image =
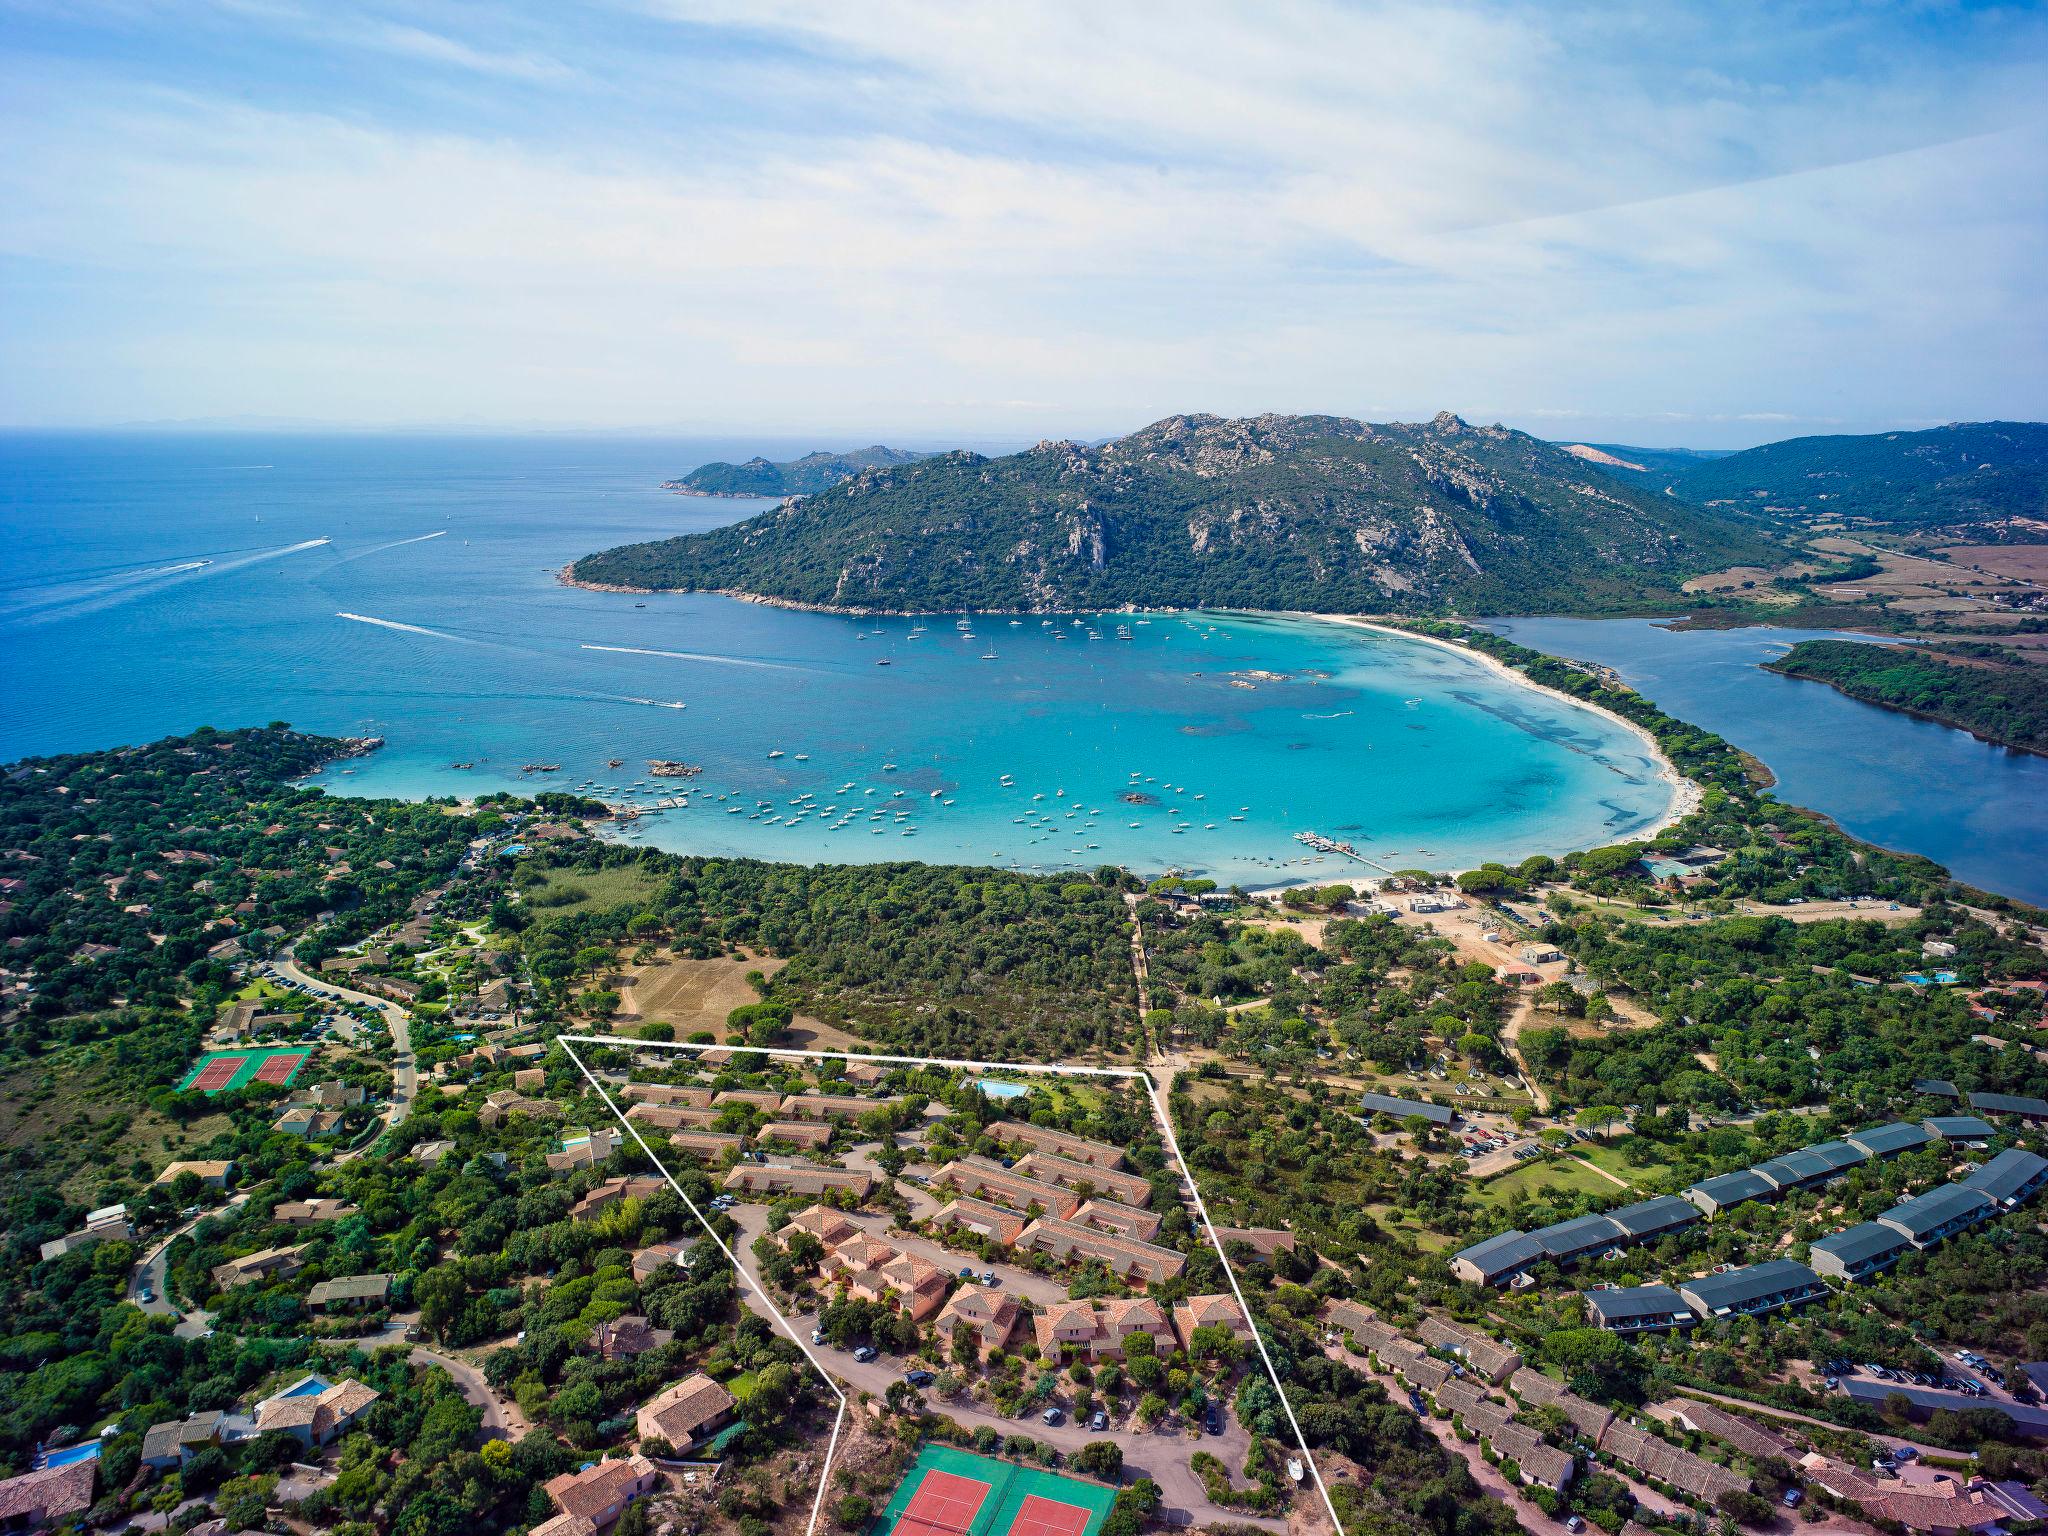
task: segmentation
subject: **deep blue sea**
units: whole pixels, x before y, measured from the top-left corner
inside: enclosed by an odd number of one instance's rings
[[[642,806],[685,795],[690,803],[641,818],[625,836],[661,847],[798,859],[970,861],[1046,870],[1118,862],[1149,871],[1175,867],[1254,885],[1369,871],[1294,843],[1304,829],[1351,841],[1377,865],[1451,868],[1610,841],[1654,823],[1669,801],[1640,742],[1604,717],[1501,678],[1454,652],[1329,623],[1224,614],[855,620],[698,596],[631,597],[563,588],[554,573],[579,553],[745,517],[762,503],[677,497],[658,486],[706,459],[813,445],[565,437],[0,435],[0,760],[281,718],[314,731],[384,736],[382,752],[318,778],[336,792],[417,796],[559,786]],[[648,776],[657,757],[703,765],[687,784]]]

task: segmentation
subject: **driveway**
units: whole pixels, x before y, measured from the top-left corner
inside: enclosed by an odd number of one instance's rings
[[[486,1439],[501,1439],[516,1443],[531,1430],[530,1424],[516,1403],[500,1396],[491,1388],[482,1370],[466,1360],[417,1346],[409,1355],[412,1362],[440,1368],[452,1377],[465,1400],[483,1410],[482,1433]]]
[[[200,1338],[210,1326],[210,1316],[203,1312],[184,1313],[168,1299],[167,1276],[168,1248],[179,1238],[188,1234],[202,1221],[214,1216],[223,1216],[237,1209],[247,1200],[249,1191],[233,1194],[221,1207],[204,1211],[163,1235],[132,1269],[127,1280],[126,1297],[129,1302],[151,1316],[174,1317],[179,1319],[174,1331],[178,1337]],[[152,1290],[155,1300],[145,1303],[139,1298],[143,1289]]]

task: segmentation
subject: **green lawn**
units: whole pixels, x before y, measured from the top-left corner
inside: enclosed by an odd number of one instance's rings
[[[1554,1162],[1544,1161],[1530,1163],[1479,1184],[1475,1192],[1482,1202],[1492,1205],[1505,1204],[1517,1194],[1541,1196],[1547,1193],[1589,1193],[1605,1198],[1622,1194],[1619,1188],[1592,1168],[1569,1158]]]
[[[1633,1163],[1619,1147],[1595,1142],[1579,1143],[1576,1149],[1579,1156],[1627,1181],[1645,1195],[1670,1191],[1676,1186],[1675,1171],[1672,1164],[1655,1159],[1643,1164]]]
[[[544,882],[528,890],[526,899],[537,910],[554,913],[606,912],[626,904],[648,900],[658,891],[661,878],[637,865],[611,867],[591,874],[568,870],[550,870]],[[561,901],[560,897],[570,891],[580,893],[574,899]]]

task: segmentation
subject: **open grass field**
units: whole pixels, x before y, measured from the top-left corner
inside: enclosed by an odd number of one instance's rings
[[[540,884],[529,889],[526,900],[537,908],[557,913],[605,912],[627,904],[650,899],[660,887],[660,877],[638,866],[618,866],[591,873],[568,870],[550,870]]]
[[[1674,1192],[1678,1181],[1673,1165],[1655,1160],[1640,1164],[1632,1161],[1619,1146],[1588,1142],[1579,1144],[1575,1150],[1578,1156],[1614,1174],[1645,1194]]]
[[[872,1527],[872,1536],[1097,1536],[1114,1500],[1113,1490],[1097,1484],[940,1445],[926,1445]]]
[[[0,1174],[0,1198],[9,1194],[29,1179],[55,1187],[66,1199],[96,1206],[110,1179],[125,1180],[139,1191],[169,1160],[194,1155],[194,1149],[232,1126],[228,1115],[209,1114],[181,1125],[150,1110],[113,1073],[113,1049],[98,1045],[68,1048],[0,1074],[0,1147],[15,1155],[16,1173]]]
[[[1474,1193],[1487,1205],[1504,1205],[1519,1193],[1539,1197],[1549,1193],[1585,1193],[1607,1198],[1621,1193],[1616,1185],[1593,1168],[1569,1158],[1556,1161],[1539,1161],[1524,1165],[1476,1186]]]
[[[254,1082],[289,1086],[313,1055],[313,1048],[305,1046],[256,1047],[207,1053],[195,1062],[177,1085],[179,1092],[196,1091],[211,1094],[245,1087]]]

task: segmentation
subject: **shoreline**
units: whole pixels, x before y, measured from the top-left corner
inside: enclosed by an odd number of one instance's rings
[[[1700,810],[1704,794],[1699,784],[1682,774],[1649,730],[1619,714],[1542,683],[1494,657],[1458,643],[1402,627],[1397,619],[1351,614],[1319,613],[1297,610],[1219,609],[1215,610],[1301,622],[1311,621],[1364,630],[1444,649],[1476,663],[1502,680],[1547,696],[1577,710],[1583,710],[1623,730],[1640,744],[1669,793],[1664,812],[1651,826],[1628,835],[1630,840],[1655,838]],[[844,617],[935,617],[949,614],[1014,615],[1076,612],[1068,609],[887,609],[820,604],[725,589],[700,589],[699,595],[712,595],[793,611],[826,613]],[[556,574],[561,585],[593,591],[649,595],[665,590],[588,582],[573,576],[573,561]],[[1172,614],[1205,610],[1127,605],[1087,612]],[[1259,890],[1287,889],[1287,882],[1258,886]]]
[[[1623,716],[1542,683],[1497,658],[1449,640],[1423,634],[1380,620],[1358,615],[1311,615],[1290,613],[1281,616],[1320,619],[1349,627],[1363,629],[1439,647],[1474,661],[1503,678],[1593,714],[1616,725],[1638,740],[1657,767],[1658,777],[1671,791],[1664,817],[1649,830],[1633,836],[1655,837],[1700,810],[1705,795],[1699,784],[1681,773],[1648,729]]]

